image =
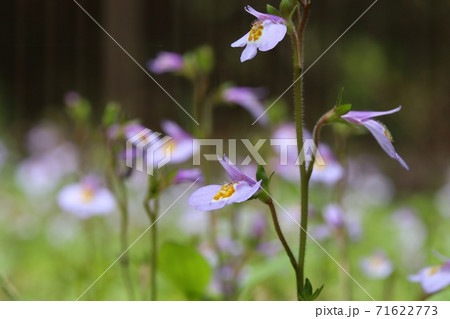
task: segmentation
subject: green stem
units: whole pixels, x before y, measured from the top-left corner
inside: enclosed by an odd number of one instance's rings
[[[303,147],[303,85],[302,80],[303,58],[303,35],[309,13],[309,2],[305,3],[301,2],[301,13],[296,14],[298,15],[296,27],[291,36],[293,50],[294,72],[294,98],[295,118],[296,128],[297,146],[300,157]],[[308,220],[308,196],[309,180],[307,177],[306,164],[304,160],[300,162],[300,172],[301,194],[300,198],[301,212],[301,218],[298,259],[297,268],[297,293],[303,292],[304,280],[304,272],[307,230]]]
[[[271,215],[275,229],[279,239],[283,246],[288,256],[297,278],[298,278],[297,263],[297,262],[294,255],[291,250],[284,236],[278,221],[276,210],[272,201],[273,200],[271,200],[266,203],[270,209]]]
[[[118,182],[121,194],[121,198],[118,202],[121,215],[121,249],[124,253],[128,248],[128,230],[129,224],[128,201],[127,192],[123,180],[120,179]],[[134,291],[132,282],[130,269],[129,256],[128,252],[125,252],[120,260],[120,264],[122,268],[122,271],[124,280],[128,294],[129,300],[134,300]]]
[[[157,264],[158,252],[157,248],[158,244],[158,229],[156,221],[158,217],[159,211],[159,202],[158,179],[155,172],[153,176],[149,174],[148,187],[147,194],[144,200],[143,205],[146,213],[149,218],[151,227],[150,228],[150,244],[151,248],[150,257],[149,281],[150,291],[150,301],[157,301],[157,281],[156,277],[157,271]]]

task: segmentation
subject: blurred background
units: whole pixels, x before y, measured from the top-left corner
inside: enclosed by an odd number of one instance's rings
[[[161,119],[172,119],[187,129],[192,126],[191,120],[72,0],[3,0],[0,12],[0,167],[0,238],[0,299],[74,299],[119,255],[119,214],[85,220],[61,212],[55,200],[62,186],[80,179],[80,175],[90,170],[102,173],[108,159],[100,139],[101,127],[95,124],[84,131],[71,122],[64,98],[68,92],[76,91],[93,105],[91,123],[99,123],[107,102],[118,102],[130,119],[140,119],[144,126],[160,131]],[[432,249],[450,255],[448,238],[450,185],[449,165],[450,113],[450,40],[450,1],[380,0],[304,75],[305,122],[310,131],[318,118],[332,107],[341,88],[345,88],[343,101],[353,105],[353,110],[387,110],[402,105],[402,111],[381,119],[391,131],[397,151],[411,167],[408,173],[385,154],[369,134],[354,136],[348,144],[350,153],[349,186],[343,197],[346,212],[356,223],[350,263],[358,279],[377,298],[397,300],[426,298],[419,285],[407,282],[407,276],[425,266],[437,263]],[[178,0],[77,0],[143,68],[161,51],[185,53],[205,44],[212,46],[215,54],[215,67],[211,76],[211,88],[231,80],[237,86],[264,87],[268,94],[268,105],[290,86],[293,80],[290,42],[287,37],[274,50],[259,53],[253,60],[240,64],[241,50],[229,46],[248,31],[254,18],[242,9],[248,4],[263,12],[267,3],[277,7],[280,1]],[[265,248],[254,254],[254,238],[249,235],[261,216],[265,221],[265,208],[257,205],[236,210],[225,209],[218,219],[233,240],[223,239],[223,254],[232,262],[240,262],[231,294],[219,290],[207,266],[205,283],[211,278],[212,294],[224,293],[216,299],[267,300],[294,299],[288,261],[281,251],[270,222],[261,236]],[[374,0],[312,0],[312,9],[305,39],[305,68],[310,65],[372,4]],[[208,236],[209,221],[186,207],[185,198],[174,207],[175,212],[162,226],[161,243],[175,239],[198,251],[208,260],[214,249],[202,246]],[[265,137],[271,134],[264,126],[250,124],[255,120],[242,107],[216,107],[212,137],[236,138]],[[317,246],[310,243],[308,266],[315,287],[327,280],[322,300],[342,299],[339,270]],[[135,175],[125,183],[130,195],[130,241],[140,235],[148,222],[141,205],[146,185],[146,175]],[[382,247],[398,269],[383,282],[366,278],[358,265],[360,259],[378,248]],[[310,200],[317,210],[311,227],[319,239],[321,230],[325,248],[337,254],[339,248],[329,231],[323,236],[323,207],[337,196],[323,185],[312,191]],[[90,299],[127,300],[118,266],[113,268],[86,297]],[[148,240],[144,240],[132,250],[131,269],[142,300],[147,298]],[[151,74],[189,112],[192,108],[191,85],[186,79],[168,74]],[[296,186],[280,180],[274,192],[293,214],[298,211]],[[190,299],[159,276],[162,300]],[[293,121],[292,91],[273,107],[285,113],[284,120]],[[160,206],[166,208],[185,188],[178,186],[164,193]],[[49,173],[56,170],[51,158],[60,160],[62,173],[48,189],[43,190],[54,177]],[[284,226],[289,240],[296,243],[298,228],[285,220]],[[323,139],[334,147],[333,130],[325,128]],[[367,300],[367,296],[353,285],[353,300]],[[22,163],[29,166],[21,174]],[[229,268],[214,270],[229,273]],[[6,149],[8,160],[1,158]]]
[[[450,4],[446,1],[422,1],[418,0],[388,1],[380,0],[305,76],[306,123],[310,128],[318,117],[333,104],[340,88],[345,87],[344,101],[354,104],[354,109],[385,109],[403,105],[401,112],[384,120],[394,136],[397,150],[409,164],[414,173],[401,175],[401,186],[412,189],[436,187],[444,180],[442,172],[448,166],[450,128],[448,124],[450,96],[448,76],[449,72],[450,27],[447,20]],[[38,0],[4,0],[0,9],[1,39],[0,62],[0,134],[21,137],[39,119],[60,116],[64,93],[73,89],[91,101],[98,117],[106,102],[113,100],[121,103],[131,117],[142,118],[145,125],[157,128],[161,118],[171,117],[181,123],[190,121],[147,75],[138,68],[102,30],[72,1]],[[79,0],[80,4],[143,66],[160,51],[186,52],[206,43],[214,47],[217,62],[213,78],[215,82],[234,81],[236,85],[266,87],[271,97],[277,97],[292,83],[290,51],[290,42],[286,39],[277,48],[243,64],[239,63],[240,50],[231,48],[230,44],[241,36],[251,23],[253,18],[242,10],[248,1],[194,0],[190,1],[104,0]],[[372,2],[344,0],[321,0],[314,3],[306,35],[305,67],[310,65]],[[217,110],[215,116],[221,119],[214,128],[219,132],[231,124],[234,130],[246,130],[251,120],[240,108]],[[156,74],[155,79],[189,110],[190,96],[184,81],[170,76]],[[251,6],[263,11],[267,2],[277,7],[277,1],[252,1]],[[354,148],[374,147],[375,142],[367,143],[364,137],[354,141]],[[380,157],[380,161],[390,161],[380,151],[372,155]],[[284,97],[291,104],[291,92]],[[394,166],[389,173],[396,174]]]

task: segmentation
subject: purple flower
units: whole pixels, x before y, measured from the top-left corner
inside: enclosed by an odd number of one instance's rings
[[[243,107],[257,120],[263,113],[264,115],[260,118],[260,122],[264,125],[268,124],[268,117],[264,112],[265,110],[263,105],[260,101],[264,94],[263,90],[255,88],[241,87],[231,87],[224,90],[222,94],[224,101],[237,104]]]
[[[161,125],[162,128],[165,133],[172,138],[158,149],[155,151],[160,153],[161,157],[163,158],[167,152],[170,152],[170,163],[181,163],[187,160],[193,156],[199,150],[199,146],[198,142],[194,140],[192,136],[182,129],[179,125],[172,121],[163,121]],[[157,155],[155,159],[159,160]]]
[[[418,273],[414,275],[409,276],[409,280],[413,282],[417,282],[421,283],[422,287],[426,293],[431,294],[436,292],[450,285],[450,260],[441,265],[432,267],[427,267],[423,269]]]
[[[252,59],[257,54],[257,50],[266,51],[273,49],[284,37],[287,31],[286,22],[283,18],[268,14],[264,14],[257,11],[250,6],[246,6],[244,9],[258,19],[254,22],[250,31],[238,40],[231,44],[232,47],[246,47],[242,53],[240,60],[243,62]]]
[[[67,185],[62,189],[58,195],[58,205],[65,211],[75,215],[80,218],[85,219],[95,215],[104,215],[109,213],[114,210],[116,206],[114,197],[109,190],[100,187],[99,180],[92,176],[86,176],[80,183]]]
[[[340,206],[336,204],[330,204],[325,208],[324,213],[324,217],[326,224],[330,227],[334,229],[342,227],[345,223],[344,214],[342,210],[341,206]]]
[[[388,277],[393,271],[393,266],[391,261],[387,257],[385,253],[381,251],[377,251],[369,257],[364,257],[361,261],[360,266],[362,270],[369,278],[378,279],[383,279]]]
[[[72,107],[76,106],[81,100],[81,97],[78,92],[72,91],[65,93],[64,100],[66,105]]]
[[[230,177],[232,181],[224,185],[209,185],[201,188],[192,193],[188,201],[188,205],[195,207],[199,210],[204,211],[209,211],[219,209],[231,204],[243,202],[247,200],[260,190],[261,181],[257,182],[247,176],[231,163],[225,155],[223,160],[219,158],[219,161]]]
[[[204,181],[203,176],[201,170],[197,168],[192,168],[194,169],[182,169],[178,171],[173,180],[174,185],[175,184],[179,184],[181,183],[190,182],[203,183]]]
[[[175,72],[183,70],[184,64],[183,58],[180,54],[169,52],[160,52],[155,59],[149,61],[147,66],[150,71],[154,73],[159,74],[169,72]]]
[[[383,112],[365,111],[351,111],[340,117],[351,123],[365,126],[374,137],[385,152],[392,158],[396,160],[407,170],[409,170],[409,168],[405,161],[398,155],[394,148],[392,144],[392,137],[390,133],[386,127],[381,123],[371,118],[375,117],[390,114],[400,111],[401,107],[400,105],[398,108],[391,110]]]

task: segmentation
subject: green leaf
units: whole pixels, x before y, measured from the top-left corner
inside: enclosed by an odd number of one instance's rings
[[[303,288],[303,291],[299,292],[299,299],[302,301],[314,301],[320,294],[323,289],[324,286],[323,285],[318,289],[315,290],[313,294],[313,288],[311,283],[309,279],[307,277]]]
[[[344,87],[343,86],[339,92],[336,104],[336,106],[340,106],[341,105],[344,91]]]
[[[211,279],[212,273],[211,267],[204,257],[195,249],[193,247],[173,242],[166,242],[161,248],[159,254],[159,268],[161,273],[186,295],[189,300],[201,299],[204,292]]]
[[[269,4],[268,5],[267,3],[266,8],[267,13],[278,16],[281,16],[281,13],[274,7]]]
[[[449,301],[450,299],[450,288],[449,288],[442,291],[436,293],[427,298],[426,301]]]
[[[289,17],[290,13],[292,9],[292,5],[291,0],[282,0],[280,4],[280,9],[281,15],[285,18]]]
[[[345,104],[341,105],[338,105],[334,110],[335,115],[337,115],[339,117],[348,113],[352,109],[352,105],[350,104]]]
[[[256,176],[257,181],[262,181],[261,184],[262,190],[257,194],[257,198],[261,200],[261,201],[265,203],[270,203],[271,199],[270,195],[268,194],[269,190],[269,186],[270,180],[273,174],[269,177],[267,175],[263,166],[262,165],[258,165]]]

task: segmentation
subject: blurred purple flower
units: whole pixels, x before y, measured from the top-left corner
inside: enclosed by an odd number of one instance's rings
[[[298,153],[296,143],[296,129],[294,123],[285,123],[277,128],[272,137],[273,139],[277,140],[277,147],[273,147],[280,157],[274,164],[276,172],[289,181],[297,182],[300,177],[299,168],[297,163]],[[328,185],[334,185],[342,178],[344,171],[342,167],[336,159],[328,146],[324,144],[319,144],[318,151],[325,164],[326,165],[318,165],[317,160],[316,162],[310,179],[311,183],[322,183]],[[287,164],[284,165],[280,149],[287,149]],[[304,139],[311,139],[311,134],[305,130],[304,135]]]
[[[264,96],[264,92],[262,89],[245,87],[229,87],[223,91],[222,96],[223,100],[230,103],[234,103],[239,105],[245,108],[254,118],[259,120],[263,125],[268,125],[268,116],[264,113],[265,109],[263,105],[260,101]]]
[[[161,157],[165,156],[166,152],[170,152],[170,162],[175,164],[184,162],[193,156],[199,149],[199,145],[197,141],[193,139],[191,135],[182,129],[179,125],[172,121],[163,121],[161,125],[162,129],[170,138],[173,138],[156,150],[157,153],[159,151]]]
[[[228,158],[224,155],[224,159],[219,159],[219,161],[230,177],[232,182],[222,185],[209,185],[201,188],[192,193],[188,201],[188,205],[195,207],[199,210],[206,211],[214,210],[222,208],[227,205],[243,202],[247,200],[260,190],[261,181],[257,182],[247,176],[231,163]]]
[[[72,107],[76,105],[81,101],[81,97],[78,93],[74,91],[70,91],[65,94],[64,99],[66,105]]]
[[[413,282],[417,282],[421,283],[422,287],[426,293],[431,294],[443,289],[449,285],[450,285],[450,261],[446,261],[444,264],[437,266],[424,268],[415,275],[409,276],[409,280]]]
[[[368,278],[378,279],[382,279],[386,278],[392,274],[394,268],[391,261],[387,257],[385,253],[381,251],[377,251],[370,256],[365,257],[360,261],[360,266],[362,270]]]
[[[188,182],[204,183],[204,179],[201,170],[197,168],[192,168],[194,169],[182,169],[178,171],[173,180],[173,183],[176,184]]]
[[[73,144],[66,142],[53,149],[48,150],[47,152],[39,155],[34,155],[20,163],[15,174],[15,178],[18,185],[27,195],[34,196],[41,196],[45,195],[51,191],[56,187],[63,177],[76,171],[79,165],[79,155],[78,150]]]
[[[182,70],[184,66],[183,58],[180,54],[171,52],[160,52],[155,59],[150,60],[147,65],[148,69],[152,72],[158,74],[169,72],[177,72]]]
[[[392,158],[396,160],[407,170],[409,170],[409,168],[405,161],[398,155],[394,148],[392,144],[392,137],[390,133],[386,127],[381,123],[371,118],[389,114],[397,112],[401,110],[401,105],[398,108],[391,110],[383,112],[367,111],[351,111],[340,117],[351,123],[365,126],[374,137],[385,152]]]
[[[334,204],[330,204],[325,208],[324,213],[324,218],[327,225],[332,228],[335,229],[342,227],[344,224],[344,214],[342,209],[340,205]]]
[[[114,197],[110,191],[101,187],[98,178],[91,176],[87,176],[79,183],[67,185],[58,193],[58,203],[61,208],[62,209],[67,212],[73,214],[82,219],[86,219],[95,215],[103,215],[108,214],[114,210],[116,206]]]
[[[256,17],[257,21],[254,22],[250,31],[238,40],[231,44],[232,47],[246,47],[242,53],[240,60],[243,62],[253,58],[257,54],[257,50],[266,51],[273,49],[284,37],[287,31],[286,22],[283,18],[276,16],[259,12],[247,5],[245,8],[246,11]]]

